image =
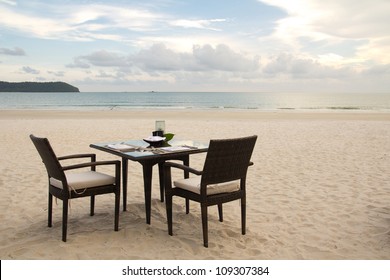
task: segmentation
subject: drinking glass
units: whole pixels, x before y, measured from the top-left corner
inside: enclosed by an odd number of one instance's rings
[[[156,120],[155,125],[155,130],[158,131],[163,131],[164,133],[165,129],[165,121],[163,120]]]

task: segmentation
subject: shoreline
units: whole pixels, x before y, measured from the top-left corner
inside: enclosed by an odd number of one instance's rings
[[[265,111],[229,110],[219,110],[215,109],[205,110],[201,109],[157,110],[138,109],[130,110],[37,110],[10,110],[0,110],[0,119],[25,118],[29,118],[44,119],[48,117],[59,119],[89,118],[96,119],[104,119],[106,118],[121,119],[130,117],[136,119],[141,119],[176,118],[179,114],[181,119],[224,119],[229,118],[251,120],[249,119],[270,120],[281,120],[283,119],[290,120],[355,120],[390,121],[390,112],[362,111],[309,111]]]

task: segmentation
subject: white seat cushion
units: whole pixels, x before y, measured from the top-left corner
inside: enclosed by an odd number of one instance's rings
[[[212,184],[207,186],[207,195],[212,195],[221,193],[225,193],[237,191],[240,189],[240,180],[234,180],[236,181],[224,182],[226,183]],[[199,177],[193,177],[186,179],[182,179],[175,181],[174,182],[174,186],[199,194],[200,194],[200,186],[201,176],[197,176]]]
[[[76,190],[89,188],[113,184],[115,183],[115,177],[105,174],[93,171],[86,171],[88,172],[74,173],[70,173],[66,174],[67,181],[72,190]],[[50,184],[58,188],[63,189],[62,182],[54,178],[50,178]]]

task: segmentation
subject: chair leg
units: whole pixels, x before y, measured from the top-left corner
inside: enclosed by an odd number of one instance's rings
[[[242,235],[245,235],[246,233],[246,201],[245,197],[241,199],[241,220],[242,226],[241,224],[242,228]]]
[[[64,199],[63,202],[63,209],[62,226],[62,241],[66,242],[67,236],[67,231],[68,213],[68,199]]]
[[[188,198],[186,198],[186,214],[189,214],[190,210],[190,203]]]
[[[48,227],[52,227],[52,210],[53,200],[53,196],[50,192],[48,195]]]
[[[115,193],[115,217],[114,226],[114,230],[117,231],[119,230],[119,219],[120,203],[120,189],[119,191]]]
[[[223,210],[222,203],[220,204],[218,204],[219,221],[222,222],[223,222]]]
[[[190,203],[188,198],[186,198],[186,214],[189,214],[190,210],[190,206],[189,206],[190,204],[188,203]],[[184,165],[189,166],[189,157],[188,155],[182,160]],[[189,171],[184,171],[184,178],[189,178]]]
[[[91,196],[90,205],[90,216],[94,216],[95,200],[95,196],[93,195]]]
[[[204,247],[208,248],[208,227],[207,206],[202,204],[201,207],[201,211],[202,225],[203,233]]]
[[[165,199],[166,203],[166,210],[167,216],[168,230],[168,234],[172,236],[173,234],[173,229],[172,212],[172,196],[167,194],[166,195]]]

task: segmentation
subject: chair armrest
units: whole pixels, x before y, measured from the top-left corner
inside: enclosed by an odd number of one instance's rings
[[[202,175],[203,171],[200,171],[185,165],[173,162],[165,162],[164,166],[167,167],[172,167],[180,169],[198,175]]]
[[[96,166],[105,165],[116,165],[116,168],[120,168],[120,161],[118,160],[113,160],[111,161],[105,161],[91,162],[78,164],[67,166],[65,166],[62,168],[64,171],[69,170],[81,168]]]
[[[59,157],[56,159],[61,160],[73,159],[82,158],[87,158],[87,157],[91,158],[91,161],[96,161],[96,154],[71,154],[73,155],[68,155]]]

